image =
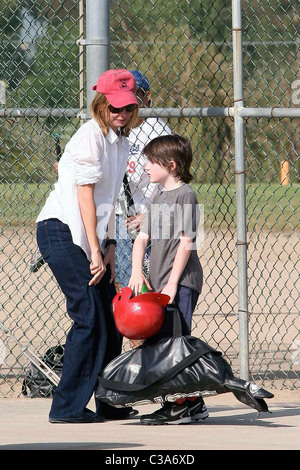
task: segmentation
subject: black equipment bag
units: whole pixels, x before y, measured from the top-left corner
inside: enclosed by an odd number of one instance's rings
[[[40,397],[45,398],[52,397],[55,389],[55,385],[49,380],[45,376],[35,365],[31,363],[22,384],[22,392],[25,396],[29,396],[32,398]],[[63,361],[64,349],[64,345],[58,345],[49,348],[44,355],[42,359],[45,364],[57,373],[60,378],[62,374]]]
[[[167,401],[174,401],[180,398],[204,395],[212,395],[232,392],[239,401],[259,411],[269,411],[263,398],[272,398],[273,394],[259,387],[254,383],[234,377],[231,367],[222,356],[221,352],[217,351],[201,340],[192,336],[175,335],[171,337],[158,339],[149,338],[139,347],[124,353],[112,360],[104,369],[99,377],[99,382],[96,394],[97,398],[115,407],[124,407],[149,403],[161,403]],[[174,310],[175,328],[178,333],[178,311]]]

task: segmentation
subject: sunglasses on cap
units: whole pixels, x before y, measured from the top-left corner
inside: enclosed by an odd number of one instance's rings
[[[130,104],[128,105],[123,107],[117,108],[111,105],[108,106],[109,111],[114,114],[116,114],[121,113],[125,108],[126,112],[132,112],[136,109],[137,105],[135,104]]]

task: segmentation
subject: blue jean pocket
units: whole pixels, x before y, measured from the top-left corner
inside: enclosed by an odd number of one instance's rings
[[[59,221],[58,220],[57,227],[57,234],[60,241],[60,242],[71,241],[72,241],[72,237],[69,226]]]

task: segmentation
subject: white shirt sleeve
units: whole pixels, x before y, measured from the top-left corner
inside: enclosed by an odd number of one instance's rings
[[[81,135],[72,142],[72,150],[74,166],[73,177],[73,183],[79,185],[94,184],[100,181],[102,177],[101,159],[104,149],[99,147],[99,135],[96,139],[92,128],[88,134],[89,135]]]
[[[129,145],[126,137],[119,137],[111,128],[105,138],[96,121],[91,120],[83,124],[66,145],[64,153],[59,163],[59,177],[44,206],[38,216],[36,222],[52,218],[56,218],[69,226],[72,236],[73,243],[81,247],[90,261],[91,253],[81,215],[78,199],[78,185],[95,184],[94,197],[96,207],[97,225],[97,234],[102,248],[104,251],[108,222],[119,192],[122,181],[126,168],[129,151]]]

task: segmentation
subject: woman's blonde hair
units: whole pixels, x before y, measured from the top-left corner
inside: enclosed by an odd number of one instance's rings
[[[109,126],[107,118],[107,113],[109,112],[108,108],[110,104],[107,99],[105,95],[101,93],[97,93],[94,98],[91,105],[91,111],[94,118],[99,125],[102,131],[104,136],[106,136],[109,130]],[[121,135],[128,137],[131,130],[136,124],[138,116],[138,107],[132,112],[131,117],[127,124],[121,130]]]

